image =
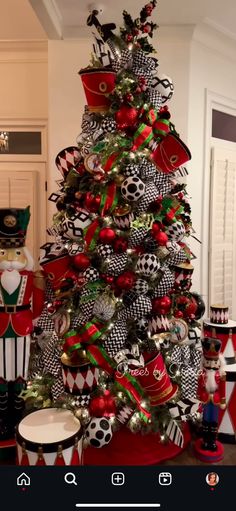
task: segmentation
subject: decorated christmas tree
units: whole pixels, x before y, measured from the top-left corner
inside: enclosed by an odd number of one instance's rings
[[[149,20],[157,2],[154,0],[145,5],[136,19],[123,11],[124,26],[117,32],[113,23],[101,25],[94,10],[86,23],[97,28],[91,63],[79,72],[87,100],[82,121],[82,130],[76,140],[77,144],[62,150],[55,160],[61,175],[57,191],[50,196],[50,200],[56,203],[57,212],[48,233],[55,238],[42,247],[40,263],[47,279],[47,293],[45,309],[38,323],[39,341],[41,352],[35,355],[28,395],[34,396],[36,406],[45,406],[47,396],[41,392],[49,389],[55,405],[70,408],[83,425],[87,442],[94,447],[104,447],[121,428],[129,428],[133,433],[156,434],[155,441],[167,446],[172,442],[181,449],[185,443],[183,423],[196,418],[198,407],[196,396],[198,372],[201,358],[199,320],[204,312],[204,303],[199,295],[191,291],[192,260],[194,256],[189,248],[188,239],[193,233],[190,208],[185,177],[188,173],[184,165],[191,157],[189,150],[181,139],[172,121],[168,105],[174,90],[172,80],[158,72],[158,60],[150,42],[157,25]],[[44,383],[53,377],[51,386]]]

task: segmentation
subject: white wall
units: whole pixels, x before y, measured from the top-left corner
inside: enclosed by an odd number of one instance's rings
[[[210,165],[205,165],[205,150],[210,158],[210,144],[205,131],[206,121],[206,90],[210,91],[230,99],[236,99],[236,87],[235,42],[209,28],[206,34],[206,29],[196,32],[191,45],[190,78],[188,111],[188,144],[191,150],[192,159],[188,166],[189,172],[188,181],[188,190],[191,200],[193,225],[196,231],[196,237],[203,241],[201,245],[192,239],[191,246],[193,251],[197,258],[194,264],[193,288],[197,291],[201,292],[207,302],[208,280],[208,238],[209,216],[209,192],[207,188],[210,172]],[[204,193],[205,195],[205,209],[204,206]]]
[[[0,119],[6,118],[13,119],[25,119],[42,118],[47,119],[48,109],[47,70],[47,46],[46,42],[25,41],[7,42],[1,41],[0,46]]]

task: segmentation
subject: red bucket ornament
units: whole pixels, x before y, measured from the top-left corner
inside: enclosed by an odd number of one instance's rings
[[[191,159],[191,154],[188,148],[180,138],[172,133],[168,133],[164,138],[157,146],[155,150],[151,155],[153,162],[157,167],[158,170],[166,174],[174,172],[178,167],[184,164]]]
[[[82,82],[89,110],[92,112],[102,112],[108,110],[111,102],[108,96],[112,93],[115,87],[115,83],[116,73],[112,70],[101,68],[85,68],[79,72]]]
[[[151,406],[156,406],[161,405],[165,403],[171,399],[176,395],[178,388],[177,384],[172,384],[166,369],[164,361],[160,352],[155,358],[149,361],[140,372],[136,377],[149,398]]]

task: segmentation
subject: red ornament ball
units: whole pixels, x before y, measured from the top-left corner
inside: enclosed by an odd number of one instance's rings
[[[152,226],[152,232],[153,236],[160,232],[160,227],[159,223],[155,222],[154,222]]]
[[[95,397],[90,401],[89,408],[90,415],[94,417],[103,417],[104,415],[106,405],[105,404],[104,396],[97,396],[99,397]]]
[[[134,127],[137,122],[138,116],[138,110],[135,108],[128,105],[122,104],[124,105],[121,105],[120,109],[115,115],[115,119],[117,124],[117,128],[120,130],[124,130],[131,127]]]
[[[170,297],[166,295],[160,298],[157,298],[153,299],[152,304],[152,309],[154,313],[159,314],[166,314],[170,312],[171,306],[172,301],[171,301]]]
[[[118,253],[122,253],[126,252],[126,251],[128,247],[128,242],[126,238],[122,237],[119,237],[115,239],[113,246],[114,250]]]
[[[117,277],[116,282],[116,286],[121,289],[126,290],[128,290],[132,288],[134,284],[136,278],[135,274],[131,271],[127,271]]]
[[[182,311],[178,310],[176,312],[175,310],[174,317],[179,318],[183,318],[184,315]]]
[[[168,241],[168,237],[164,231],[160,231],[156,233],[155,232],[154,237],[155,241],[161,246],[165,246]]]
[[[75,268],[80,271],[83,271],[87,269],[90,265],[90,260],[88,256],[87,256],[83,253],[79,253],[72,258],[72,263]]]
[[[99,235],[99,241],[103,244],[112,244],[116,237],[116,233],[115,232],[112,228],[108,227],[105,227],[101,229]]]

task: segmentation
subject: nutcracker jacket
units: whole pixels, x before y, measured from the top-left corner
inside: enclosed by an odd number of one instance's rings
[[[219,370],[214,370],[214,377],[217,389],[211,393],[206,389],[208,368],[207,370],[203,368],[201,375],[199,376],[198,385],[197,398],[204,404],[211,402],[216,405],[221,405],[225,404],[226,396],[226,390],[225,375],[221,375]]]
[[[20,281],[18,286],[13,293],[9,294],[3,287],[0,282],[0,337],[20,337],[25,336],[31,333],[33,329],[32,318],[33,320],[33,314],[31,308],[31,302],[33,290],[33,272],[24,270],[20,272]],[[0,278],[2,273],[0,272]]]

